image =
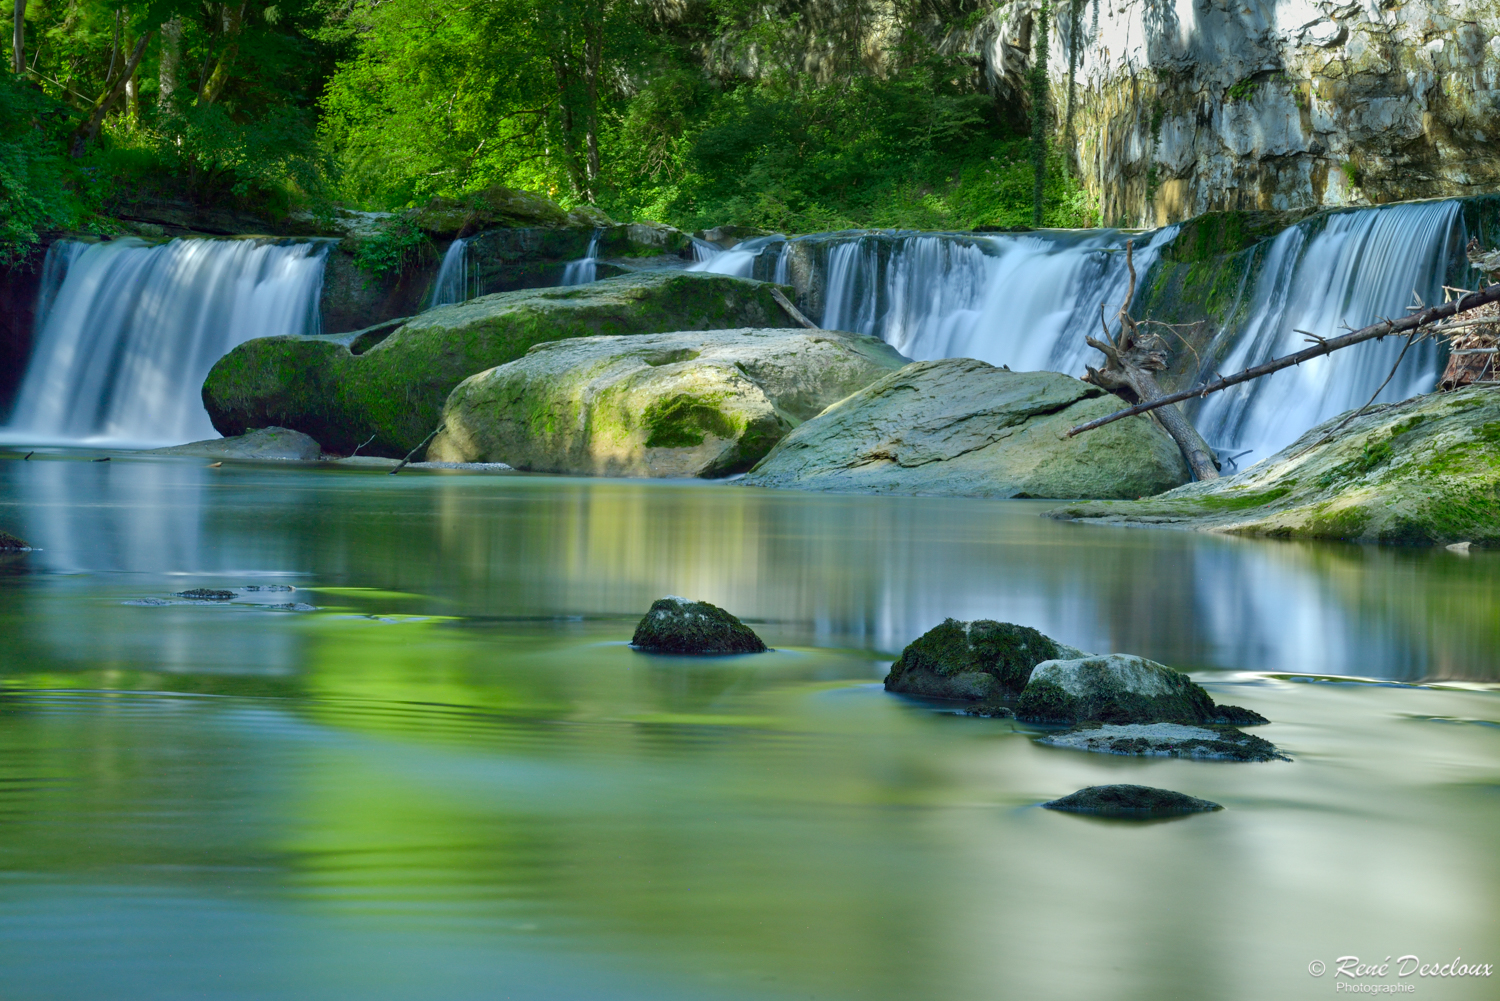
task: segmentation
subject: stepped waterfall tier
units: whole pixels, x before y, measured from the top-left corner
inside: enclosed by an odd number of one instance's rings
[[[256,336],[316,333],[326,241],[180,239],[154,246],[132,238],[103,243],[57,242],[49,251],[42,281],[35,346],[5,436],[25,441],[103,441],[126,444],[172,444],[214,436],[215,432],[200,399],[201,384],[216,360],[233,347]]]
[[[1094,354],[1083,339],[1114,319],[1130,284],[1123,249],[1131,239],[1140,283],[1133,309],[1141,318],[1205,320],[1171,343],[1174,360],[1166,379],[1175,389],[1295,350],[1309,336],[1324,337],[1402,312],[1416,300],[1437,301],[1445,283],[1461,282],[1459,248],[1468,234],[1463,201],[1450,200],[1323,213],[1217,248],[1213,266],[1193,256],[1207,224],[1202,219],[1148,233],[1102,230],[980,234],[862,231],[752,238],[726,250],[697,240],[688,269],[790,284],[802,309],[826,328],[875,335],[916,361],[968,357],[1021,372],[1046,370],[1079,376]],[[50,251],[41,288],[35,348],[6,435],[17,440],[102,440],[174,444],[214,433],[198,398],[205,375],[224,353],[252,337],[316,333],[326,241],[184,239],[155,245],[125,238],[105,243],[58,242]],[[1394,340],[1368,343],[1186,407],[1212,446],[1264,458],[1327,418],[1364,403],[1381,387],[1402,347]],[[452,242],[426,300],[432,307],[465,302],[476,291],[470,277],[484,253],[484,234]],[[1435,344],[1414,346],[1377,401],[1395,401],[1432,387],[1442,360]],[[564,285],[590,280],[601,250],[597,232],[585,257],[566,267]]]

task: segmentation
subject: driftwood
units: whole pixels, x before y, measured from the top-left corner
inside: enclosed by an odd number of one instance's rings
[[[1088,367],[1084,380],[1158,410],[1157,419],[1177,444],[1198,480],[1211,480],[1220,477],[1213,451],[1178,408],[1164,405],[1160,401],[1166,395],[1153,374],[1167,369],[1166,344],[1159,336],[1146,330],[1126,310],[1135,292],[1136,274],[1133,263],[1133,240],[1126,243],[1126,259],[1129,276],[1129,287],[1118,314],[1120,325],[1119,336],[1111,337],[1102,317],[1103,338],[1087,337],[1086,344],[1104,353],[1107,363],[1101,368]],[[1069,435],[1075,434],[1080,428],[1069,430]]]
[[[1159,397],[1070,429],[1066,434],[1071,437],[1123,418],[1147,412],[1196,397],[1202,397],[1368,340],[1376,340],[1395,334],[1412,332],[1441,320],[1500,300],[1500,281],[1447,303],[1421,310],[1401,319],[1385,320],[1334,338],[1313,337],[1317,342],[1314,346],[1194,388]]]
[[[785,294],[773,285],[771,289],[771,294],[773,298],[787,313],[792,319],[804,327],[811,329],[821,329],[798,309]]]

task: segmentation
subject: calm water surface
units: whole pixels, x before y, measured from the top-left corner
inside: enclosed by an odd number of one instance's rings
[[[0,564],[0,998],[10,999],[186,998],[887,999],[1336,997],[1333,961],[1343,955],[1500,961],[1500,556],[1274,543],[1066,525],[1036,517],[1047,504],[797,495],[714,485],[322,470],[39,455],[30,462],[0,460],[0,524],[43,549]],[[878,681],[903,645],[947,616],[1021,621],[1084,649],[1138,652],[1189,671],[1218,698],[1260,710],[1293,763],[1257,765],[1115,758],[1040,747],[1026,726],[959,717],[882,692]],[[717,660],[642,656],[625,644],[648,603],[668,592],[714,601],[752,621],[775,653]],[[1218,800],[1225,812],[1142,826],[1040,811],[1036,803],[1100,782],[1143,782]],[[1421,998],[1496,998],[1500,978],[1414,982]],[[230,604],[140,603],[192,587],[241,588]]]

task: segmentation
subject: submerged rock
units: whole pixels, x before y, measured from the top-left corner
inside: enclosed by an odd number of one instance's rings
[[[443,412],[443,430],[428,449],[428,459],[462,462],[501,461],[523,470],[596,475],[707,477],[728,475],[746,470],[797,424],[908,361],[877,337],[832,331],[742,328],[733,330],[577,338],[536,345],[522,358],[466,378],[449,396]]]
[[[1108,754],[1259,762],[1291,759],[1282,753],[1269,741],[1224,725],[1194,726],[1174,723],[1120,725],[1090,724],[1041,738],[1037,742],[1046,745]]]
[[[1236,475],[1188,485],[1159,496],[1132,502],[1079,504],[1049,512],[1049,516],[1093,523],[1147,525],[1260,536],[1426,545],[1469,541],[1476,547],[1500,547],[1500,390],[1490,386],[1470,386],[1451,393],[1422,396],[1395,405],[1375,406],[1359,417],[1340,416],[1313,429],[1280,453]]]
[[[1056,724],[1089,721],[1120,724],[1165,722],[1258,724],[1268,721],[1248,709],[1216,706],[1209,694],[1183,673],[1133,654],[1113,654],[1069,659],[1050,659],[1034,667],[1017,704],[1017,717],[1024,721]]]
[[[575,337],[746,327],[789,327],[793,323],[772,296],[772,284],[707,273],[659,270],[606,279],[586,285],[505,292],[426,311],[359,355],[326,338],[272,337],[253,339],[235,348],[216,363],[203,387],[204,404],[220,433],[237,435],[252,427],[283,426],[309,434],[329,450],[347,454],[374,435],[360,453],[401,458],[428,438],[438,424],[445,398],[464,378],[521,357],[535,344]]]
[[[0,552],[16,552],[27,551],[32,548],[28,543],[21,539],[0,529]]]
[[[656,653],[715,655],[765,652],[767,648],[761,639],[735,616],[712,604],[669,595],[656,601],[637,626],[631,642],[639,650]]]
[[[233,591],[218,589],[197,588],[177,593],[178,597],[195,600],[201,600],[224,601],[233,599],[235,595]]]
[[[1158,493],[1188,481],[1190,473],[1174,441],[1150,418],[1131,417],[1086,435],[1068,439],[1066,429],[1119,409],[1120,401],[1102,389],[1056,372],[1017,373],[968,358],[913,363],[850,396],[789,434],[747,477],[746,484],[811,490],[1005,498],[1136,497]]]
[[[907,646],[884,680],[885,690],[936,698],[973,701],[1019,695],[1037,664],[1062,656],[1082,655],[1082,651],[1060,644],[1033,628],[988,620],[962,622],[949,618]],[[982,715],[1010,715],[1009,709]]]
[[[1041,804],[1046,809],[1126,819],[1145,819],[1221,810],[1222,805],[1174,791],[1128,784],[1088,787],[1053,801]]]
[[[239,436],[199,441],[177,446],[149,450],[142,454],[172,456],[188,456],[221,459],[227,458],[261,460],[316,460],[321,458],[321,448],[316,440],[300,432],[281,427],[267,427],[253,430]]]

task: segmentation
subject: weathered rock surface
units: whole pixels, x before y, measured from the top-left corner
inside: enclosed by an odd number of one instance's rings
[[[833,491],[984,497],[1136,497],[1160,492],[1188,481],[1189,471],[1175,443],[1158,425],[1146,418],[1129,418],[1099,429],[1111,433],[1091,442],[1089,434],[1069,439],[1062,432],[1075,425],[1112,412],[1120,407],[1118,398],[1080,380],[1050,372],[1016,373],[971,359],[957,358],[915,363],[859,391],[788,435],[745,479],[747,485]]]
[[[885,690],[942,699],[974,701],[1019,695],[1038,664],[1064,656],[1085,656],[1082,652],[1060,643],[1032,628],[989,620],[962,622],[949,618],[907,646],[884,680]]]
[[[1180,757],[1209,760],[1258,761],[1291,760],[1268,741],[1228,726],[1194,726],[1175,723],[1105,725],[1089,724],[1039,739],[1038,743],[1050,746],[1110,754],[1155,757]]]
[[[519,469],[588,475],[710,477],[746,471],[794,426],[909,361],[876,337],[831,331],[743,328],[734,330],[577,338],[536,345],[522,358],[469,377],[450,394],[443,411],[444,430],[428,448],[428,457],[441,461],[503,461]]]
[[[1021,694],[1015,713],[1020,720],[1052,724],[1091,721],[1110,723],[1155,723],[1159,722],[1256,724],[1268,722],[1258,714],[1238,707],[1217,707],[1207,692],[1182,673],[1136,655],[1116,654],[1047,660],[1034,666]]]
[[[321,448],[317,442],[306,434],[280,427],[258,428],[239,436],[205,440],[182,445],[150,450],[143,453],[149,455],[189,456],[220,459],[283,460],[318,460],[321,456]]]
[[[739,654],[764,652],[767,648],[762,640],[735,616],[712,604],[674,596],[669,596],[656,601],[637,626],[631,642],[639,650],[656,653],[707,655]]]
[[[1222,805],[1174,791],[1129,784],[1091,786],[1042,805],[1046,809],[1124,819],[1147,819],[1221,810]]]
[[[359,356],[326,338],[273,337],[256,339],[240,345],[216,363],[204,385],[203,400],[217,430],[232,437],[254,427],[283,426],[311,435],[328,451],[348,453],[374,435],[360,453],[401,457],[419,445],[437,427],[443,402],[458,383],[470,375],[519,358],[535,344],[575,337],[743,327],[788,327],[793,324],[771,295],[771,285],[726,276],[676,271],[654,271],[602,280],[588,285],[508,292],[432,309],[412,319]]]
[[[1452,393],[1423,396],[1394,405],[1377,406],[1341,427],[1344,415],[1313,429],[1280,453],[1236,475],[1186,486],[1160,496],[1139,501],[1073,505],[1050,512],[1050,516],[1094,523],[1149,525],[1249,535],[1427,545],[1468,541],[1477,546],[1500,546],[1500,392],[1495,387],[1469,386]]]

